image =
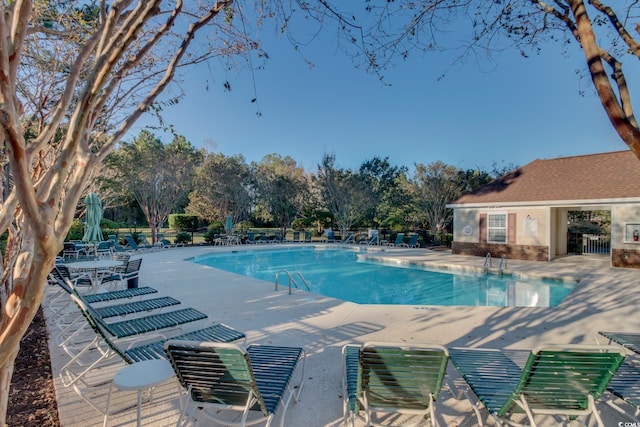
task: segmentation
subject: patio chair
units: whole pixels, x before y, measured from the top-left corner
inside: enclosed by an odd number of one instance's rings
[[[87,255],[84,247],[72,242],[65,242],[63,245],[63,256],[64,260],[72,258],[77,260],[81,256]]]
[[[127,320],[121,320],[116,322],[108,323],[90,306],[86,306],[86,310],[100,327],[116,338],[124,338],[181,326],[193,322],[206,319],[207,315],[193,308],[188,308],[140,317]]]
[[[276,230],[275,233],[273,243],[284,243],[285,241],[281,231],[280,230]]]
[[[127,248],[137,252],[142,251],[144,251],[151,248],[142,244],[138,244],[135,240],[131,234],[125,234],[124,237],[126,241],[127,245]]]
[[[378,234],[373,234],[368,240],[366,239],[360,241],[359,244],[368,245],[377,245],[378,243]]]
[[[312,241],[311,232],[309,231],[304,231],[304,242],[307,243],[311,243]]]
[[[60,292],[56,295],[55,300],[49,301],[47,306],[52,312],[52,318],[57,321],[57,317],[61,316],[64,310],[73,304],[69,296],[74,292],[79,293],[78,291],[82,289],[76,287],[77,280],[81,278],[82,280],[90,281],[87,274],[81,276],[72,280],[68,275],[68,271],[65,266],[56,265],[49,275],[53,283],[60,288]],[[149,287],[142,287],[138,288],[109,292],[87,293],[82,294],[83,300],[89,304],[98,303],[105,303],[112,302],[123,299],[133,300],[133,299],[151,294],[156,293],[156,289]],[[62,302],[56,304],[57,299]]]
[[[153,249],[154,247],[154,245],[149,242],[149,241],[144,234],[138,234],[138,239],[140,240],[140,244],[137,246],[147,249]]]
[[[96,255],[100,258],[111,258],[113,251],[113,249],[110,241],[104,241],[97,244],[96,249]]]
[[[614,398],[605,399],[605,402],[611,407],[636,423],[640,426],[640,367],[637,360],[631,361],[628,358],[619,368],[608,385],[607,390]],[[623,401],[616,401],[615,396]],[[625,406],[622,402],[627,404]]]
[[[396,238],[394,242],[389,242],[385,245],[388,246],[393,247],[397,247],[401,246],[404,242],[404,233],[399,232],[398,234],[397,232]]]
[[[137,258],[132,260],[131,259],[127,261],[125,266],[116,268],[113,274],[102,278],[102,284],[113,283],[127,283],[127,289],[138,287],[139,272],[141,267],[142,258]]]
[[[410,234],[408,243],[402,243],[398,246],[411,248],[415,248],[419,247],[418,241],[419,235],[414,233],[415,234]]]
[[[57,279],[63,281],[68,280],[73,287],[77,288],[82,289],[88,292],[94,292],[93,283],[91,279],[90,274],[85,272],[73,275],[71,273],[67,266],[63,264],[59,264],[54,267],[50,273]]]
[[[100,307],[93,307],[96,315],[103,319],[107,319],[117,317],[121,318],[125,316],[143,313],[147,315],[160,310],[180,304],[181,302],[171,297],[158,297],[160,298],[145,299],[119,304],[104,305]],[[55,337],[57,343],[69,356],[73,357],[79,352],[86,347],[90,339],[86,339],[87,323],[79,321],[84,317],[80,315],[77,322],[82,324],[75,327],[70,326],[64,329],[59,335]],[[88,306],[90,306],[84,298],[78,295]]]
[[[72,290],[79,282],[84,290],[91,289],[91,282],[87,273],[72,279],[66,266],[62,265],[56,265],[49,274],[50,279],[59,289],[59,293],[54,297],[49,300],[46,306],[50,313],[49,317],[54,325],[60,330],[54,339],[59,340],[75,331],[79,317],[77,312],[72,309],[72,303],[68,296],[72,293]]]
[[[88,295],[84,295],[84,300],[89,303],[106,302],[110,302],[121,299],[129,299],[137,297],[143,296],[157,292],[157,290],[151,287],[140,287],[136,288],[128,289],[106,292],[101,292],[93,294]]]
[[[176,247],[176,245],[171,243],[168,239],[165,238],[164,233],[157,233],[156,236],[157,237],[157,241],[156,245],[160,246],[163,248],[171,248]]]
[[[249,244],[258,244],[259,242],[259,241],[255,239],[255,233],[252,231],[248,231],[247,234],[247,239],[246,243]]]
[[[256,241],[259,243],[264,243],[264,244],[268,243],[272,243],[273,242],[269,240],[266,234],[266,232],[262,231],[260,232],[259,233],[259,240]]]
[[[622,332],[613,332],[599,331],[598,334],[608,339],[609,344],[614,343],[619,345],[635,353],[640,354],[640,333]]]
[[[113,317],[120,317],[137,313],[146,313],[181,304],[181,302],[171,297],[167,296],[119,304],[109,305],[97,308],[95,308],[96,313],[102,318],[105,319]]]
[[[443,383],[450,354],[444,346],[434,344],[394,343],[369,342],[361,346],[347,345],[343,347],[343,406],[344,424],[355,426],[355,420],[361,409],[364,413],[366,426],[373,425],[372,414],[409,414],[430,417],[432,424],[435,424],[435,404]]]
[[[101,373],[117,364],[131,364],[142,361],[158,359],[168,359],[163,346],[169,338],[163,334],[153,334],[130,340],[121,340],[115,343],[109,335],[90,313],[84,301],[73,295],[72,299],[79,307],[87,323],[94,332],[93,340],[63,366],[60,370],[60,379],[65,387],[72,387],[77,394],[87,403],[99,412],[105,415],[104,401],[95,392],[110,384],[112,376]],[[244,334],[226,325],[219,323],[214,323],[206,327],[188,332],[172,337],[174,339],[201,341],[231,342],[246,338]],[[100,398],[98,402],[95,397]]]
[[[235,344],[176,340],[169,340],[165,345],[165,350],[181,384],[185,388],[188,395],[188,401],[183,405],[179,420],[177,425],[184,425],[190,416],[198,417],[198,424],[206,417],[225,425],[230,425],[223,421],[228,413],[237,413],[240,418],[234,425],[244,426],[264,422],[266,427],[270,425],[278,408],[282,405],[280,425],[284,425],[286,410],[292,398],[297,402],[303,387],[304,371],[304,349],[295,347],[252,345],[245,349]],[[290,384],[299,361],[302,361],[298,385],[293,388]]]
[[[335,243],[336,241],[336,239],[334,231],[332,229],[328,229],[325,231],[326,241],[329,243]]]
[[[616,346],[588,345],[557,345],[539,348],[530,352],[524,368],[520,368],[503,351],[492,349],[478,349],[456,348],[449,349],[452,363],[480,402],[499,425],[510,418],[513,413],[525,413],[531,425],[535,425],[534,416],[539,415],[565,416],[570,419],[592,415],[599,426],[605,427],[595,406],[595,402],[605,391],[607,386],[625,358],[624,352]],[[476,406],[473,406],[479,425],[483,425],[482,418]]]
[[[347,236],[342,242],[344,244],[351,244],[355,243],[355,237],[354,233],[350,232],[349,232]]]
[[[125,253],[134,252],[135,250],[134,248],[122,246],[118,240],[117,236],[115,235],[108,235],[110,245],[112,249],[112,252],[114,255],[118,253]]]
[[[300,231],[293,231],[292,239],[291,242],[295,243],[299,243],[301,242],[300,237]]]

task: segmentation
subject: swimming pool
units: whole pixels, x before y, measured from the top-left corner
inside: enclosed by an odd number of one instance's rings
[[[312,292],[330,297],[362,304],[397,304],[451,306],[526,306],[549,307],[558,305],[575,287],[575,283],[545,279],[522,279],[515,276],[433,270],[410,264],[389,264],[364,257],[356,251],[343,248],[304,247],[287,249],[245,250],[211,254],[192,259],[190,261],[227,271],[267,281],[273,286],[277,272],[284,270],[302,273]],[[279,283],[288,288],[288,277],[280,272]]]

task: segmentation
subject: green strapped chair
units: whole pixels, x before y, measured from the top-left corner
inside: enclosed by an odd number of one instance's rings
[[[230,342],[246,338],[245,334],[238,331],[222,323],[215,323],[203,328],[186,332],[176,336],[170,337],[157,333],[114,342],[109,335],[91,315],[86,304],[76,295],[71,295],[72,300],[77,304],[88,324],[95,333],[92,341],[70,359],[60,370],[60,377],[62,384],[66,387],[72,387],[79,397],[103,415],[105,411],[101,402],[95,401],[96,390],[106,385],[112,380],[110,376],[106,381],[101,374],[91,375],[115,364],[130,364],[142,361],[158,359],[166,359],[167,355],[164,350],[164,345],[170,338],[184,340]]]
[[[633,409],[623,408],[611,399],[607,400],[608,404],[618,411],[624,414],[634,421],[640,423],[640,364],[636,358],[629,357],[622,365],[608,386],[608,391],[615,396],[625,401]],[[615,343],[625,349],[640,355],[640,333],[626,332],[613,332],[599,331],[595,338],[598,342],[598,335],[608,339],[609,344]]]
[[[156,289],[149,287],[139,287],[135,288],[106,292],[102,292],[94,294],[84,295],[85,301],[91,304],[95,303],[110,302],[122,299],[130,299],[147,295],[154,293],[158,293]]]
[[[630,407],[624,407],[613,399],[607,399],[607,403],[616,410],[640,425],[640,367],[637,360],[631,361],[629,357],[620,367],[606,389],[613,395],[623,400]]]
[[[171,297],[159,297],[150,299],[112,305],[95,308],[96,313],[103,319],[112,317],[125,316],[129,314],[139,313],[153,311],[181,304],[179,303],[181,302]]]
[[[385,343],[369,342],[361,346],[349,345],[343,347],[343,409],[345,425],[355,425],[355,420],[361,408],[364,412],[366,425],[381,425],[372,420],[373,413],[381,413],[423,415],[424,418],[430,417],[432,424],[435,424],[435,411],[434,404],[442,387],[450,354],[445,347],[435,344],[397,343]]]
[[[87,310],[98,324],[106,331],[113,336],[117,338],[124,338],[174,327],[201,320],[206,319],[207,315],[193,308],[188,308],[172,311],[126,320],[109,323],[99,316],[96,310],[90,306],[87,306]]]
[[[394,242],[388,242],[387,241],[386,246],[394,247],[398,247],[404,243],[404,233],[400,232],[396,234],[396,238]]]
[[[197,416],[200,423],[205,416],[224,425],[246,426],[264,422],[266,427],[270,425],[281,403],[283,407],[280,424],[283,426],[287,408],[292,398],[297,402],[302,389],[304,376],[304,352],[303,348],[273,346],[251,345],[245,349],[233,344],[171,340],[165,344],[166,352],[180,382],[188,394],[188,403],[183,403],[178,425],[185,425],[191,416]],[[290,384],[295,370],[301,358],[302,362],[296,393]],[[241,414],[239,421],[231,423],[225,418],[237,413]],[[196,408],[198,413],[192,413]]]
[[[522,369],[502,351],[493,349],[477,349],[455,348],[449,349],[452,363],[478,399],[500,426],[504,422],[514,425],[519,425],[508,418],[515,413],[525,413],[531,425],[535,427],[534,415],[566,416],[571,419],[581,416],[593,415],[599,426],[604,427],[594,402],[605,392],[607,386],[625,358],[624,352],[616,346],[586,345],[556,345],[536,349],[530,353]],[[479,425],[483,425],[482,418],[476,406],[474,406]]]
[[[615,343],[635,353],[640,354],[640,333],[620,332],[611,332],[599,331],[598,334],[608,339],[610,344]]]

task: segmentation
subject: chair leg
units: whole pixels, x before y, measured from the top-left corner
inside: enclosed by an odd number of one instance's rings
[[[106,406],[103,423],[103,427],[107,427],[108,423],[108,419],[110,406],[111,397],[113,390],[113,382],[111,382],[111,383],[108,394]]]

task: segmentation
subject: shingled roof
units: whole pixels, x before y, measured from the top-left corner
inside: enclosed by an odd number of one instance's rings
[[[499,203],[601,200],[625,198],[640,198],[640,160],[630,150],[544,160],[538,159],[505,175],[498,179],[457,199],[450,205]]]

